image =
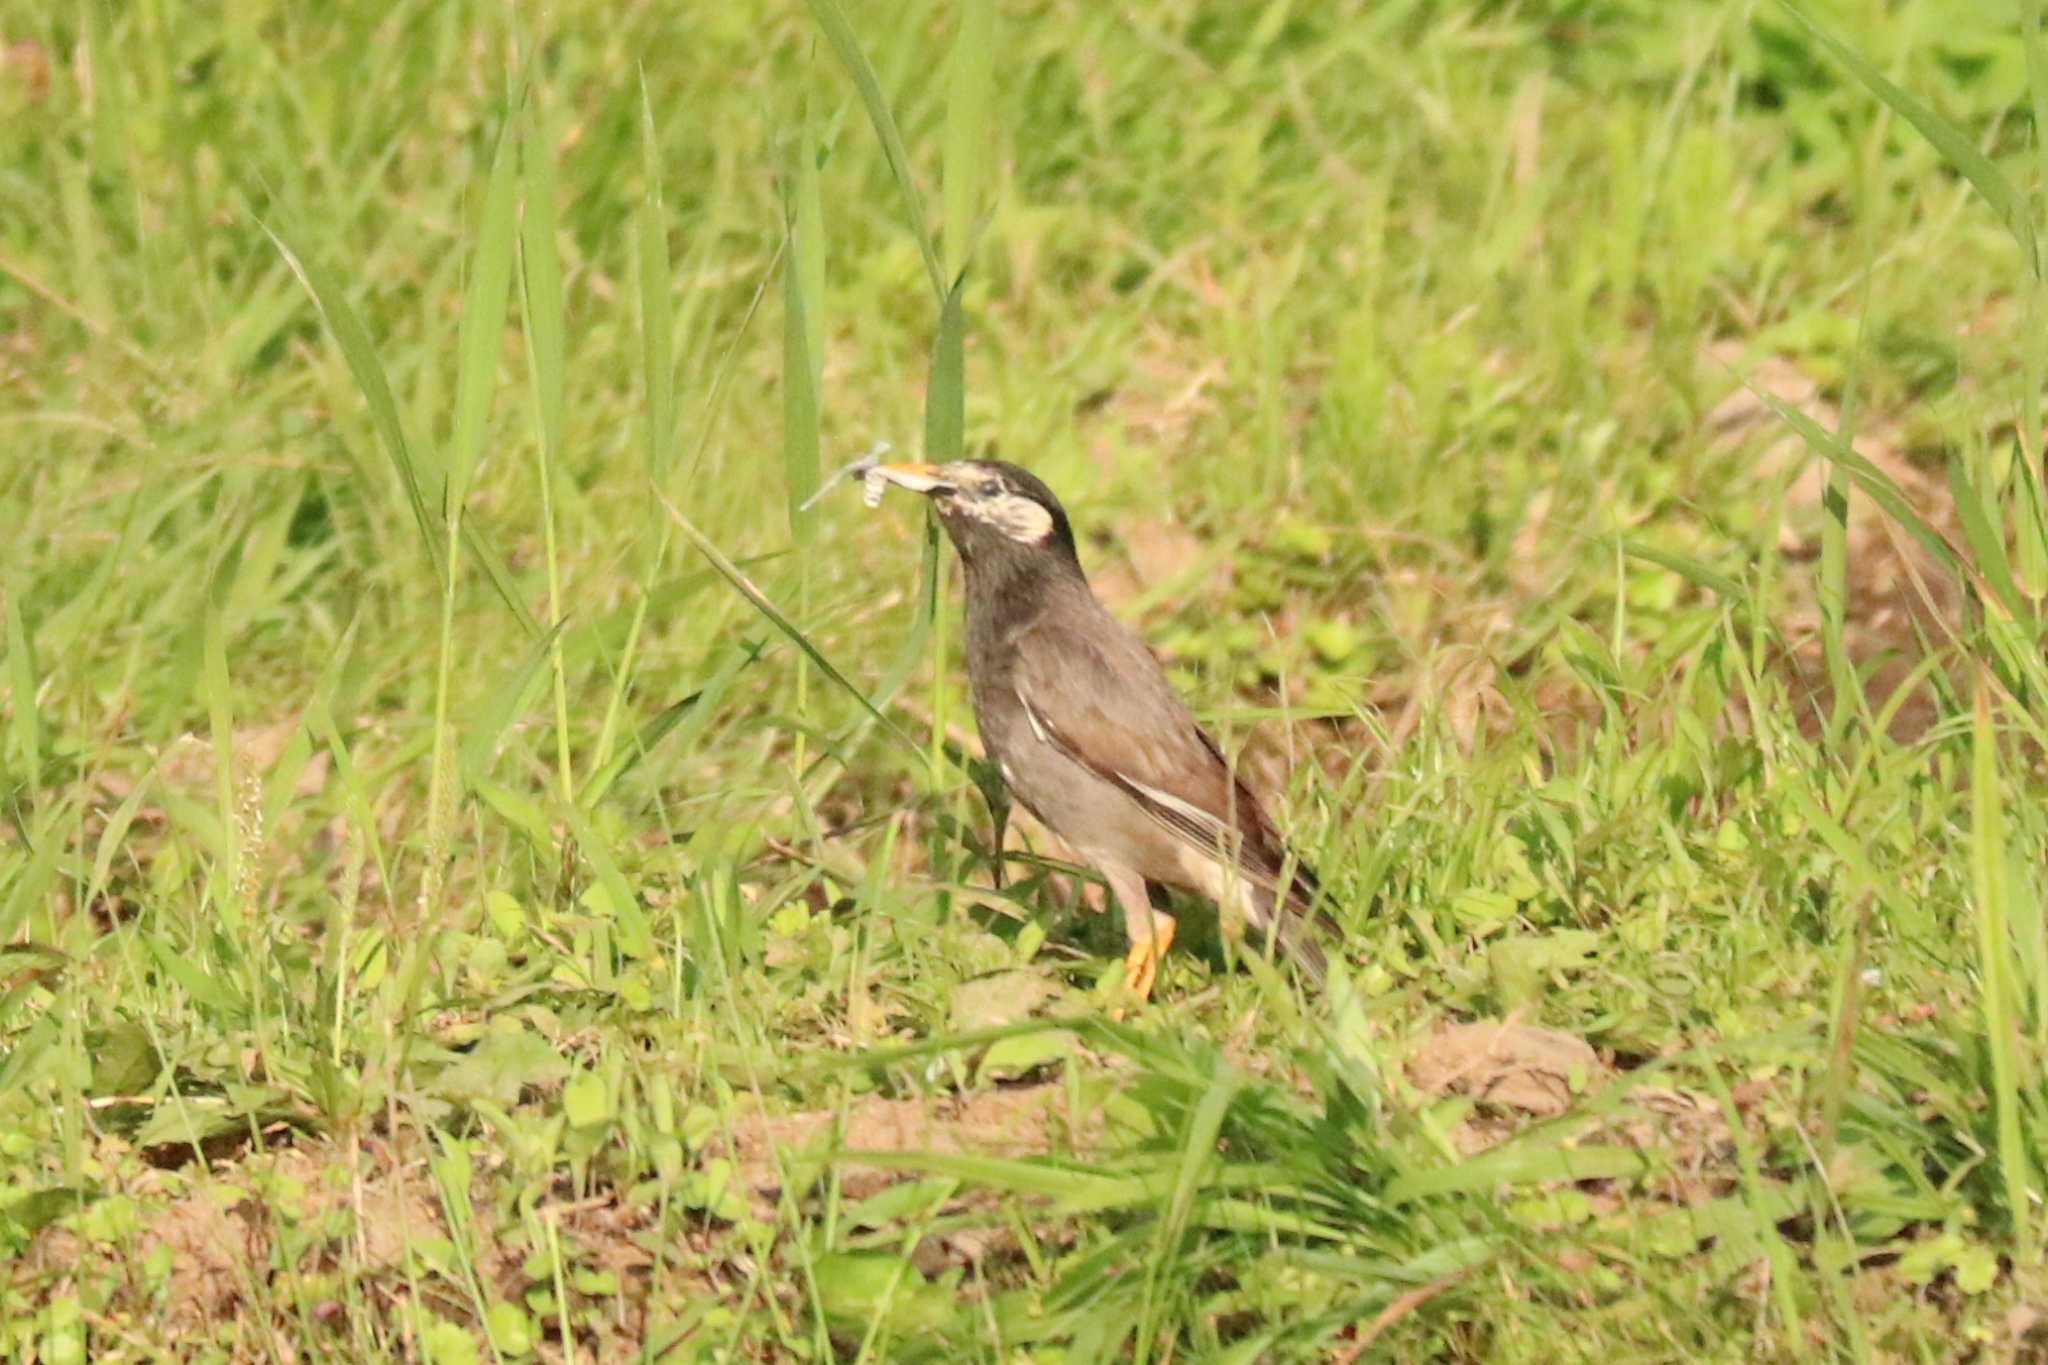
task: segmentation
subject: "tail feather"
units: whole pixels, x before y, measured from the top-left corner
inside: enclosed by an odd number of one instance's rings
[[[1320,896],[1319,882],[1309,867],[1296,863],[1292,869],[1292,876],[1283,899],[1261,890],[1251,899],[1259,912],[1253,919],[1252,930],[1262,938],[1268,934],[1318,991],[1327,985],[1328,965],[1326,953],[1316,937],[1316,925],[1322,918],[1317,903]]]

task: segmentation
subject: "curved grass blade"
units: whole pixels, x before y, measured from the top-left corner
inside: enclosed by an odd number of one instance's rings
[[[2034,1175],[2023,1138],[2014,1039],[2018,1031],[2011,968],[2013,951],[2005,828],[2004,793],[2000,790],[1997,736],[1992,722],[1989,681],[1980,665],[1974,687],[1970,783],[1970,844],[1971,882],[1981,966],[1981,998],[1986,1044],[1992,1065],[1998,1165],[2002,1177],[2014,1246],[2032,1251],[2028,1231],[2029,1189]]]
[[[934,463],[945,463],[961,458],[964,442],[964,320],[961,298],[965,275],[957,276],[944,297],[932,351],[926,409],[926,459]]]
[[[705,718],[714,713],[738,675],[762,656],[760,643],[742,643],[741,650],[701,688],[663,710],[637,732],[631,745],[591,777],[577,800],[587,809],[595,808],[618,780],[628,774],[688,717],[695,715],[696,721],[685,730],[685,742],[701,731]]]
[[[460,744],[460,768],[471,779],[489,773],[499,741],[519,714],[531,706],[544,680],[540,672],[562,632],[564,623],[559,623],[531,644],[518,662],[505,671],[475,714],[475,720]]]
[[[643,376],[646,389],[646,459],[657,488],[664,486],[670,465],[674,418],[673,313],[670,295],[671,263],[668,246],[658,139],[644,69],[640,81],[640,127],[644,188],[635,210],[635,231],[639,256]]]
[[[1640,541],[1629,539],[1622,542],[1623,552],[1629,556],[1674,572],[1732,604],[1745,601],[1749,596],[1739,581],[1697,560],[1659,549]]]
[[[1837,466],[1899,526],[1913,536],[1944,569],[1955,575],[1976,578],[1946,538],[1915,512],[1897,483],[1835,433],[1827,432],[1815,420],[1754,385],[1748,385],[1754,395],[1799,435],[1811,451]]]
[[[994,0],[965,0],[959,10],[959,29],[952,50],[943,151],[941,196],[944,261],[947,274],[956,278],[963,272],[972,249],[974,224],[988,176],[988,112],[992,87]]]
[[[259,224],[310,297],[340,349],[359,390],[363,393],[373,423],[398,473],[423,544],[437,575],[441,573],[439,510],[431,507],[424,493],[419,465],[402,426],[387,376],[360,318],[326,270],[303,257],[268,223]]]
[[[923,205],[911,173],[904,145],[875,72],[863,54],[853,30],[835,0],[808,0],[809,8],[856,85],[904,203],[905,215],[919,246],[935,296],[945,298],[947,279],[926,226]]]
[[[803,632],[792,623],[750,579],[664,495],[656,493],[674,524],[697,551],[779,631],[792,641],[825,676],[855,699],[894,738],[914,752],[922,752],[921,746],[876,706],[822,654]]]
[[[1815,20],[1796,0],[1780,0],[1781,4],[1857,82],[1863,85],[1873,96],[1916,128],[1956,170],[1966,177],[1998,215],[2020,247],[2030,275],[2040,277],[2042,265],[2033,215],[2025,199],[1989,158],[1983,154],[1960,128],[1889,80],[1861,54]]]
[[[517,123],[508,119],[494,152],[458,337],[458,371],[445,507],[450,510],[464,502],[480,457],[497,381],[509,296],[518,214]]]

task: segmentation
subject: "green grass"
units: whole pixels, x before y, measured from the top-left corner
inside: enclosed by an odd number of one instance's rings
[[[2037,1351],[2048,1134],[2047,528],[2040,481],[2044,54],[2034,13],[1987,3],[1606,3],[674,6],[248,4],[0,8],[0,1110],[0,1355],[7,1359],[1404,1360],[1934,1359]],[[1066,495],[1090,570],[1265,789],[1333,894],[1338,972],[1310,999],[1190,907],[1152,1006],[1112,1023],[1120,946],[1037,827],[1009,815],[970,738],[950,554],[907,498],[866,514],[848,489],[799,512],[819,477],[875,441],[1021,460]],[[1543,1059],[1429,1080],[1465,1023],[1540,1025]]]

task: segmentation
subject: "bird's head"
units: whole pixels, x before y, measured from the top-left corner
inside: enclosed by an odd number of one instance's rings
[[[882,464],[874,472],[900,487],[928,495],[962,559],[971,568],[1021,565],[1035,561],[1079,568],[1070,522],[1055,495],[1040,479],[1018,466],[999,461],[961,460],[939,465],[919,463]]]

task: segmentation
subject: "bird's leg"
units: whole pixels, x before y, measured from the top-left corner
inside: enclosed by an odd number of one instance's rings
[[[1155,982],[1158,966],[1174,937],[1175,922],[1172,916],[1152,909],[1144,879],[1129,869],[1104,867],[1103,873],[1122,911],[1129,945],[1125,961],[1125,980],[1127,988],[1141,999],[1147,999]]]

